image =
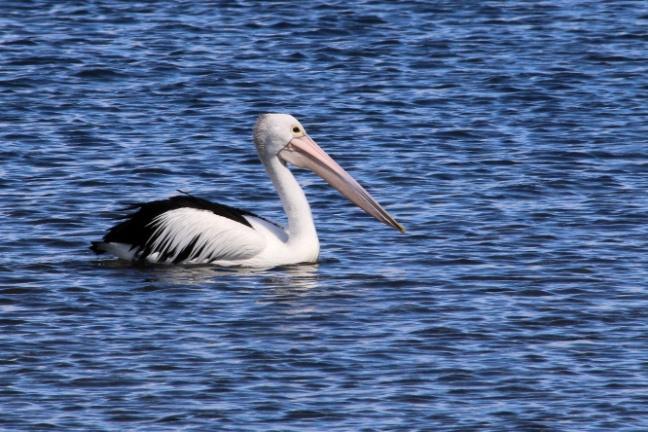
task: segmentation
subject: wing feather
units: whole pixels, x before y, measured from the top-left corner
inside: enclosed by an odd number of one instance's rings
[[[101,241],[93,242],[91,248],[96,253],[108,252],[123,259],[161,263],[207,263],[219,260],[224,261],[244,260],[255,256],[265,248],[266,239],[247,218],[270,223],[248,211],[209,201],[187,194],[166,199],[132,205],[127,209],[138,209],[133,213],[125,216],[123,221],[109,229]]]
[[[227,218],[215,214],[207,210],[191,208],[179,208],[162,213],[153,219],[149,225],[154,230],[143,249],[147,255],[140,258],[157,254],[156,261],[175,262],[188,262],[205,263],[220,260],[234,261],[251,258],[261,252],[265,246],[265,238],[252,228]]]

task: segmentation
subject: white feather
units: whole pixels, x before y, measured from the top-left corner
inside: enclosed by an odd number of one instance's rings
[[[155,252],[145,259],[149,261],[158,262],[159,257],[169,253],[173,254],[166,260],[171,263],[195,238],[196,242],[191,249],[195,252],[187,258],[186,262],[201,263],[219,260],[235,261],[251,258],[258,254],[264,249],[266,242],[265,238],[250,227],[227,218],[217,215],[210,211],[192,208],[180,208],[165,212],[155,218],[150,225],[155,228],[150,249]],[[197,250],[201,252],[196,255]]]

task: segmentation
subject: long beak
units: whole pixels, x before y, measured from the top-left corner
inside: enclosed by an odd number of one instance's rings
[[[356,180],[341,167],[308,136],[304,136],[293,138],[279,153],[280,157],[286,161],[298,167],[312,170],[343,195],[370,215],[378,220],[405,233],[405,228],[392,217]]]

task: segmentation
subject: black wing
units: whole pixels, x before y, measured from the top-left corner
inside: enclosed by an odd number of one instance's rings
[[[185,194],[166,199],[143,203],[138,203],[128,206],[125,210],[137,210],[124,216],[124,220],[108,230],[101,242],[92,242],[91,250],[98,254],[104,253],[105,249],[101,246],[105,243],[120,243],[130,245],[132,249],[136,249],[138,258],[144,258],[152,253],[151,245],[155,238],[156,227],[152,223],[157,217],[169,211],[182,208],[191,208],[210,211],[215,214],[232,220],[252,228],[251,224],[243,216],[252,216],[263,219],[252,212],[208,201],[191,195]],[[192,250],[182,250],[173,261],[181,261],[196,252]],[[175,255],[175,251],[168,250],[166,257],[162,255],[161,260],[165,260],[170,256]]]

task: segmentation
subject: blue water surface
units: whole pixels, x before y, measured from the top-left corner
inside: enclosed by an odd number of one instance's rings
[[[648,7],[645,1],[479,2],[429,1],[51,1],[2,0],[0,12],[0,429],[12,431],[648,431]],[[282,209],[251,144],[251,129],[259,112],[293,112],[317,141],[363,184],[409,229],[404,236],[365,215],[313,174],[298,172],[312,205],[322,246],[320,263],[261,271],[219,269],[211,267],[140,267],[93,255],[87,246],[102,236],[129,203],[165,198],[179,189],[284,222]]]

